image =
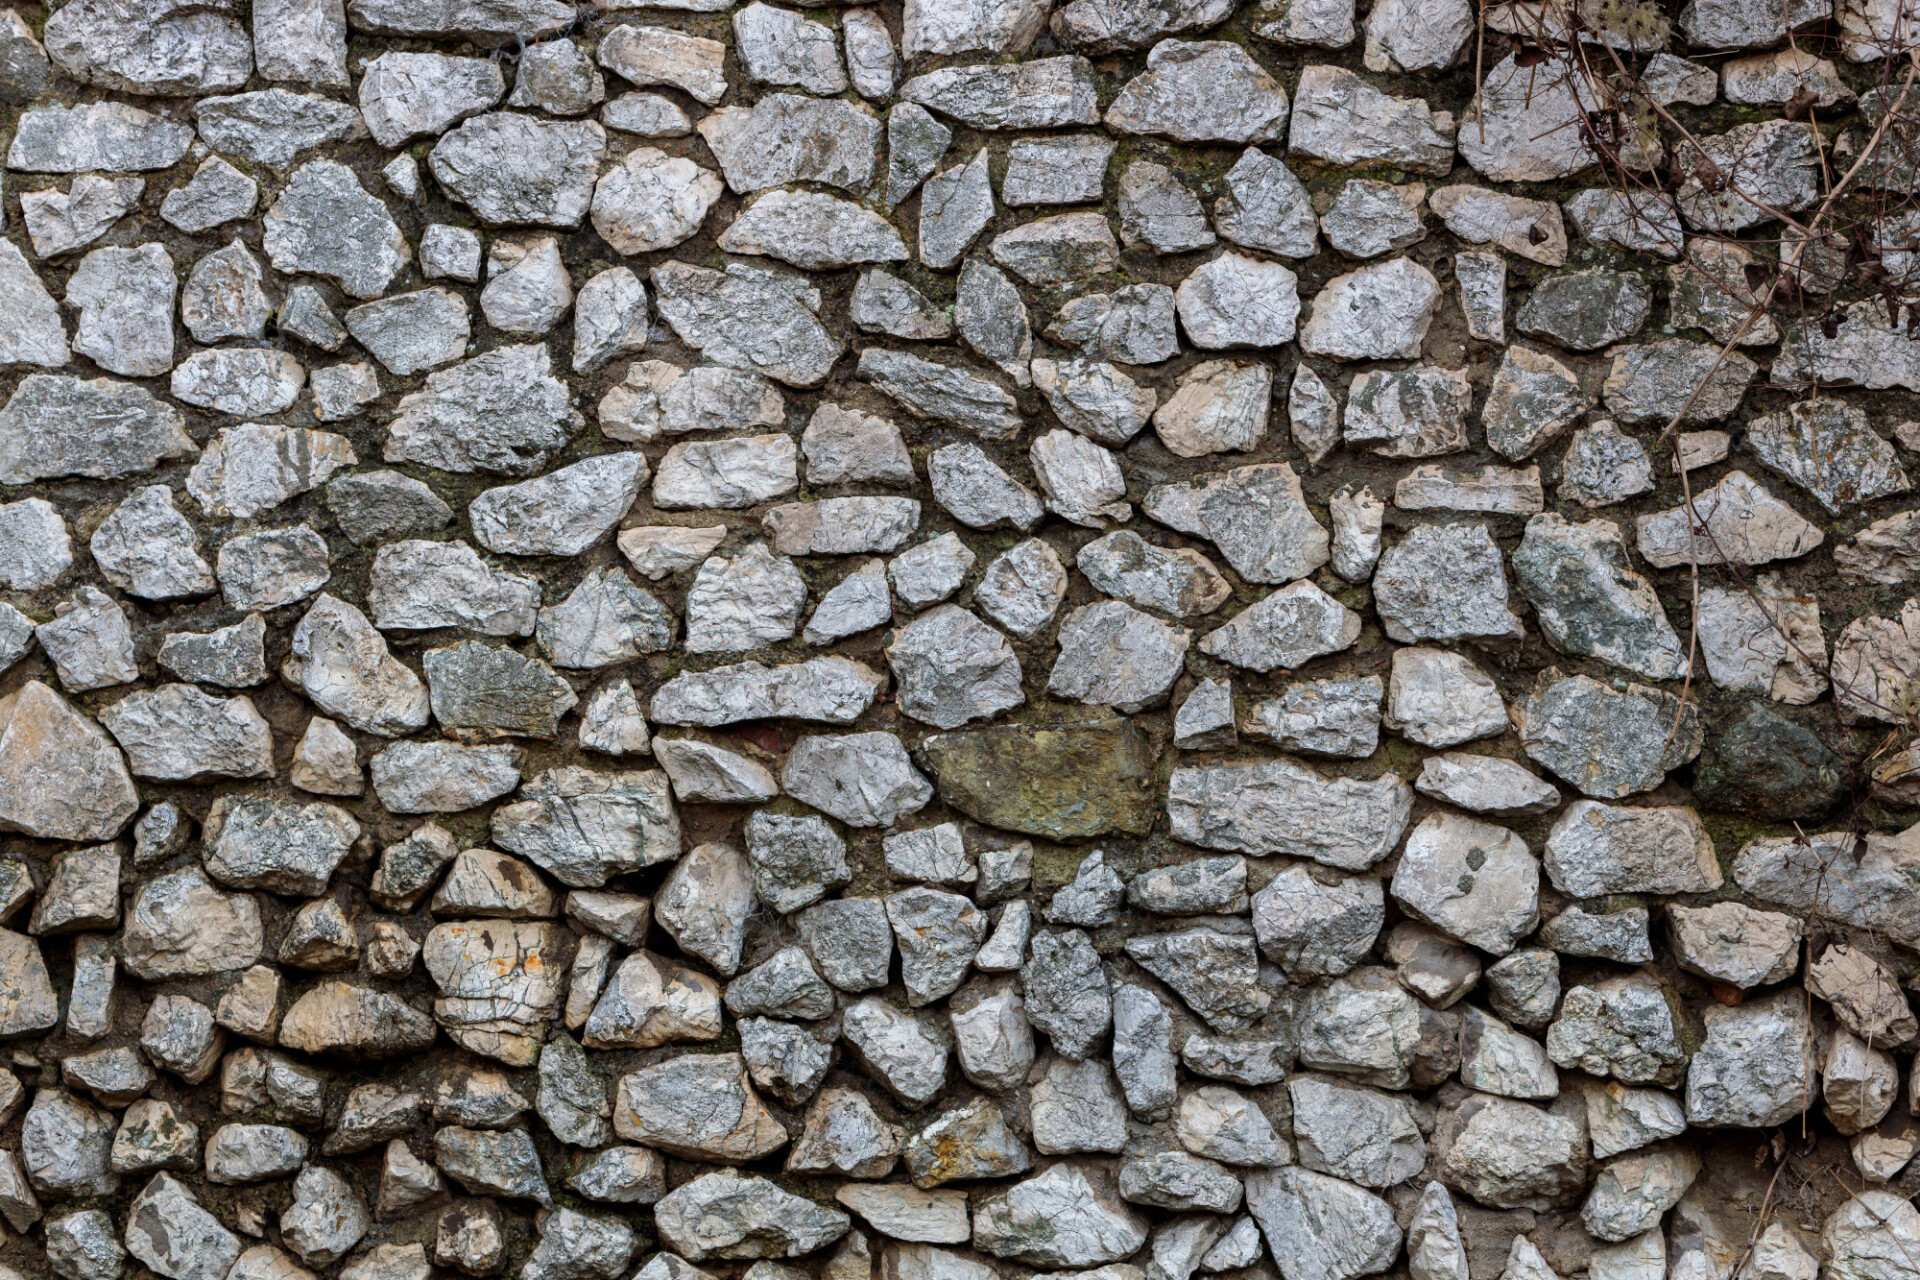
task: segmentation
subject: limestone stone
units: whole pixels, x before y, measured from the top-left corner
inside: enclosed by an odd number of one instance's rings
[[[1445,177],[1452,167],[1456,122],[1450,112],[1435,112],[1423,98],[1393,98],[1370,85],[1352,71],[1328,65],[1306,66],[1295,90],[1288,149],[1335,166],[1374,165]],[[1347,31],[1351,31],[1351,15],[1347,15]]]

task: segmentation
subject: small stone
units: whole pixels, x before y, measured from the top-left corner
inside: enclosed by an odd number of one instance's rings
[[[130,770],[137,776],[174,780],[212,777],[269,777],[273,772],[271,735],[267,724],[247,697],[222,700],[208,696],[190,685],[168,684],[154,690],[135,692],[109,708],[100,717],[128,755]]]
[[[1318,250],[1318,226],[1306,188],[1282,162],[1250,146],[1223,178],[1225,190],[1214,206],[1214,220],[1220,236],[1236,244],[1288,258],[1309,258]]]
[[[1513,345],[1503,355],[1481,415],[1490,447],[1515,461],[1534,455],[1592,407],[1592,398],[1582,389],[1578,376],[1548,354]],[[1623,487],[1631,486],[1631,477],[1616,477],[1612,482]]]
[[[885,576],[901,599],[910,605],[921,607],[943,600],[957,592],[976,559],[974,553],[952,532],[919,544],[896,556],[886,565]],[[877,623],[887,621],[891,616],[890,601],[883,612],[876,605]]]
[[[302,284],[291,288],[277,318],[277,324],[281,332],[294,336],[323,350],[337,351],[345,344],[349,336],[319,290],[313,286]]]
[[[1677,416],[1694,423],[1722,420],[1737,407],[1757,368],[1739,352],[1722,353],[1714,346],[1674,338],[1617,349],[1601,394],[1609,411],[1625,423],[1665,423]]]
[[[1653,489],[1652,464],[1641,444],[1618,429],[1611,421],[1603,420],[1574,433],[1562,464],[1559,496],[1590,508],[1611,505]]]
[[[657,1203],[654,1210],[663,1241],[692,1262],[728,1257],[795,1257],[818,1250],[846,1233],[850,1221],[845,1214],[783,1191],[766,1179],[726,1169],[698,1178],[674,1190]]]
[[[731,190],[743,194],[796,181],[816,181],[851,189],[864,188],[873,176],[881,125],[868,108],[841,100],[823,100],[792,94],[770,94],[751,107],[721,108],[702,119],[697,126],[721,166]],[[717,42],[701,41],[712,46],[712,74],[696,87],[717,99],[725,88],[719,70],[724,47]],[[638,79],[615,64],[611,68],[635,83],[651,83],[644,71]],[[610,42],[602,41],[603,55]]]
[[[1325,679],[1291,686],[1281,697],[1256,703],[1244,728],[1250,736],[1268,738],[1284,749],[1324,755],[1361,758],[1371,755],[1377,747],[1383,684],[1377,677]]]
[[[1556,514],[1535,515],[1513,560],[1516,580],[1534,608],[1542,630],[1552,644],[1566,652],[1596,657],[1634,673],[1658,679],[1673,679],[1685,673],[1688,658],[1649,581],[1626,567],[1626,551],[1619,527],[1607,519],[1571,525]]]
[[[1332,247],[1349,257],[1365,259],[1412,246],[1427,235],[1423,213],[1427,191],[1424,184],[1416,183],[1398,186],[1366,179],[1347,180],[1321,219],[1321,228]]]
[[[407,244],[383,203],[365,191],[351,169],[330,160],[314,160],[302,165],[265,215],[262,245],[275,269],[286,273],[305,272],[331,277],[353,298],[378,298],[406,262]]]
[[[1093,213],[1068,213],[1038,219],[997,235],[989,246],[992,258],[1030,284],[1044,286],[1067,284],[1116,269],[1119,263],[1119,247],[1104,216]]]
[[[845,43],[848,74],[855,92],[868,99],[884,99],[892,96],[899,74],[899,59],[891,33],[875,11],[868,9],[855,9],[842,17],[842,35]]]
[[[1548,1029],[1546,1040],[1548,1054],[1560,1066],[1580,1069],[1596,1076],[1612,1075],[1627,1084],[1676,1084],[1689,1056],[1677,1038],[1677,1027],[1661,986],[1651,978],[1636,975],[1608,979],[1571,988],[1564,997],[1559,1015]]]
[[[901,712],[940,728],[953,729],[975,718],[989,717],[1023,702],[1020,665],[1004,638],[963,609],[944,605],[921,616],[900,631],[887,653],[898,685],[897,699]]]
[[[400,294],[356,307],[347,313],[345,321],[348,331],[394,375],[408,376],[460,358],[465,354],[471,327],[467,303],[461,296],[443,287]]]
[[[106,233],[114,223],[137,207],[146,182],[138,178],[104,178],[84,174],[74,179],[65,194],[54,188],[21,194],[21,212],[36,255],[45,261],[93,243]],[[56,368],[66,361],[56,358],[32,361]]]
[[[1389,933],[1382,956],[1395,965],[1400,980],[1436,1010],[1452,1007],[1477,985],[1482,975],[1481,963],[1473,951],[1416,922],[1404,920]],[[1504,1072],[1516,1052],[1524,1056],[1526,1063],[1545,1062],[1543,1051],[1527,1055],[1523,1046],[1509,1045],[1496,1037],[1501,1052],[1480,1065],[1492,1063]],[[1469,1022],[1477,1013],[1468,1011],[1463,1017]],[[1549,1087],[1546,1097],[1558,1090]],[[1484,1082],[1473,1087],[1488,1088]]]
[[[648,340],[650,318],[645,292],[637,276],[627,267],[614,267],[592,276],[579,290],[574,303],[574,351],[571,366],[576,373],[596,371],[612,359],[641,350]]]
[[[785,423],[784,403],[779,392],[758,374],[719,366],[702,366],[690,370],[662,361],[641,361],[630,365],[626,379],[600,400],[599,413],[602,435],[625,441],[650,441],[662,434],[681,434],[751,425],[778,427]]]
[[[669,248],[695,235],[723,188],[720,176],[682,157],[673,157],[654,148],[640,147],[628,153],[623,162],[598,179],[591,211],[595,229],[622,253],[635,254]]]
[[[597,55],[601,64],[635,85],[667,84],[682,89],[709,107],[718,102],[725,92],[725,81],[720,69],[725,46],[717,41],[689,35],[664,27],[621,25],[610,30],[602,40]]]
[[[1653,958],[1645,908],[1633,908],[1604,912],[1590,912],[1576,905],[1568,907],[1541,928],[1541,941],[1560,954],[1604,958],[1626,963],[1650,963]]]
[[[822,383],[843,349],[816,319],[821,297],[811,285],[788,274],[733,262],[724,273],[670,262],[651,270],[657,310],[678,336],[715,362],[753,369],[783,384],[804,387]]]
[[[1550,338],[1573,350],[1590,351],[1609,346],[1638,331],[1645,323],[1652,305],[1652,290],[1645,277],[1637,273],[1591,270],[1551,276],[1537,285],[1516,316],[1515,325],[1521,332]]]
[[[322,588],[330,578],[326,543],[304,524],[285,529],[266,531],[234,538],[222,546],[215,563],[225,602],[234,609],[256,610],[271,609],[298,602]]]
[[[1131,1256],[1147,1239],[1147,1221],[1123,1203],[1101,1169],[1064,1161],[1029,1179],[985,1198],[975,1209],[974,1242],[981,1251],[1043,1267],[1085,1268]]]
[[[1305,68],[1295,92],[1288,149],[1335,166],[1374,164],[1444,177],[1452,166],[1455,122],[1450,113],[1433,111],[1424,98],[1396,99],[1373,88],[1351,71],[1323,64]]]
[[[124,103],[105,102],[68,107],[54,105],[19,115],[18,127],[7,153],[6,167],[17,171],[63,173],[149,171],[170,168],[184,156],[193,140],[193,128],[184,122],[164,119]]]
[[[309,379],[316,418],[323,422],[340,421],[355,417],[380,398],[382,392],[377,374],[372,365],[363,362],[330,366],[312,370]]]
[[[63,686],[72,693],[124,684],[138,679],[132,636],[123,607],[115,600],[92,586],[81,586],[71,599],[56,607],[54,620],[34,627],[34,637],[51,660]]]
[[[232,17],[223,13],[194,14],[160,9],[123,9],[107,4],[88,2],[50,17],[41,35],[53,66],[75,81],[136,94],[189,95],[235,89],[246,83],[252,69],[252,49],[246,30]]]
[[[1444,1119],[1445,1133],[1436,1132],[1436,1144],[1442,1148],[1440,1179],[1489,1207],[1547,1210],[1577,1197],[1589,1174],[1583,1127],[1577,1112],[1570,1114],[1564,1108],[1549,1111],[1520,1101],[1470,1093]]]
[[[384,640],[356,608],[323,593],[295,628],[290,655],[282,671],[288,680],[302,687],[319,708],[364,731],[391,737],[425,725],[428,713],[427,687],[391,655]]]
[[[1242,144],[1275,140],[1284,134],[1288,111],[1285,92],[1239,45],[1223,41],[1188,42],[1163,39],[1150,50],[1144,71],[1128,81],[1106,113],[1108,128],[1127,134],[1162,134],[1180,142],[1222,142]]]
[[[1703,1010],[1704,1038],[1694,1053],[1687,1072],[1686,1119],[1690,1124],[1764,1129],[1802,1113],[1809,1101],[1806,1065],[1814,1050],[1803,997],[1790,990],[1732,1007],[1715,1005]]]
[[[984,451],[972,443],[956,443],[937,448],[928,458],[928,477],[936,502],[957,520],[971,528],[988,529],[1009,525],[1024,531],[1036,524],[1045,512],[1040,500],[992,461]]]
[[[1008,167],[1001,189],[1001,199],[1008,207],[1081,203],[1100,200],[1107,164],[1116,144],[1098,135],[1080,134],[1054,137],[1016,139],[1009,148]]]
[[[152,486],[136,490],[98,526],[88,546],[104,577],[115,586],[146,599],[164,599],[208,593],[214,586],[211,570],[199,554],[194,530],[174,506],[170,487]],[[44,501],[30,500],[0,508],[10,539],[20,539],[11,557],[10,584],[17,590],[49,586],[71,565],[65,524]],[[26,545],[29,539],[40,545]]]
[[[1149,162],[1137,162],[1128,166],[1120,181],[1119,204],[1122,243],[1130,248],[1144,243],[1160,254],[1181,253],[1206,247],[1216,241],[1199,202],[1169,168]]]
[[[469,229],[436,223],[427,227],[419,244],[420,263],[423,275],[429,278],[451,278],[471,283],[479,281],[481,266],[481,244],[478,235]]]
[[[1387,1203],[1369,1192],[1336,1178],[1305,1169],[1284,1168],[1259,1171],[1247,1179],[1247,1207],[1275,1247],[1276,1260],[1302,1280],[1349,1280],[1387,1268],[1400,1249],[1402,1234]]]
[[[1383,554],[1373,580],[1376,606],[1388,636],[1404,643],[1474,637],[1518,639],[1524,629],[1508,605],[1506,582],[1500,555],[1484,525],[1421,525]]]
[[[193,108],[200,137],[209,147],[252,163],[285,166],[300,153],[328,142],[342,142],[366,137],[366,127],[358,110],[317,95],[298,94],[275,88],[258,92],[198,99]]]
[[[187,183],[168,192],[159,209],[162,219],[190,235],[205,232],[223,224],[252,216],[257,203],[258,186],[255,181],[218,156],[210,156],[201,163]]]
[[[1505,732],[1509,723],[1505,704],[1491,678],[1462,656],[1431,648],[1418,647],[1395,650],[1385,720],[1387,727],[1422,745],[1442,747]]]
[[[1657,787],[1668,772],[1697,755],[1703,739],[1699,720],[1669,694],[1646,686],[1629,685],[1625,691],[1613,690],[1585,676],[1561,680],[1546,679],[1524,705],[1520,717],[1522,744],[1529,756],[1587,795],[1615,799]]]
[[[1021,638],[1031,638],[1050,622],[1065,594],[1066,572],[1050,545],[1035,538],[1020,542],[990,563],[975,586],[974,603],[994,621]]]
[[[1099,119],[1090,63],[1080,57],[1045,57],[1008,65],[988,64],[945,68],[911,78],[899,87],[899,96],[981,130],[1030,130],[1094,124]],[[908,38],[905,51],[910,57],[919,50],[913,37]]]
[[[172,315],[177,287],[172,260],[162,245],[148,244],[135,248],[100,248],[88,253],[68,279],[65,301],[80,312],[72,343],[73,352],[87,356],[102,368],[127,377],[154,377],[164,374],[174,365]]]
[[[1570,805],[1555,824],[1546,846],[1544,864],[1556,888],[1578,898],[1625,892],[1669,893],[1702,892],[1717,888],[1723,880],[1709,837],[1691,810],[1680,808],[1618,808],[1583,799]]]
[[[1761,911],[1731,901],[1697,909],[1676,905],[1668,907],[1667,918],[1676,959],[1683,969],[1742,988],[1770,985],[1792,976],[1798,966],[1801,923],[1791,916]]]
[[[188,1189],[166,1172],[157,1173],[132,1202],[125,1237],[126,1250],[137,1260],[168,1280],[210,1280],[228,1273],[242,1254],[242,1241],[226,1229],[214,1215],[202,1207]]]
[[[915,288],[883,269],[871,268],[861,273],[849,303],[849,315],[856,327],[864,331],[917,340],[936,340],[951,337],[953,326],[945,311],[936,307]]]
[[[1464,372],[1429,366],[1416,366],[1388,373],[1367,372],[1358,376],[1351,385],[1345,414],[1344,437],[1348,444],[1369,445],[1374,454],[1387,457],[1427,457],[1461,451],[1466,447],[1466,417],[1472,393]]]
[[[852,723],[868,706],[885,681],[869,668],[846,659],[830,656],[774,668],[751,662],[685,673],[663,684],[656,692],[649,711],[655,720],[665,723],[714,727],[751,719],[790,718],[840,724]]]
[[[550,356],[544,344],[499,347],[465,362],[428,374],[424,389],[402,397],[383,455],[388,462],[410,461],[456,472],[484,471],[525,476],[539,470],[584,425],[580,415],[569,407],[569,393],[551,374]]]
[[[1265,433],[1271,390],[1271,370],[1265,365],[1211,360],[1189,369],[1171,397],[1152,415],[1156,434],[1168,450],[1182,457],[1197,457],[1216,452],[1248,451],[1257,447]]]
[[[1426,1161],[1426,1146],[1408,1103],[1392,1095],[1329,1080],[1300,1077],[1288,1083],[1294,1114],[1298,1160],[1303,1168],[1375,1189],[1394,1185],[1417,1173]]]
[[[574,116],[586,113],[605,97],[604,79],[593,65],[591,56],[571,40],[561,39],[531,46],[523,52],[517,69],[514,90],[508,101],[511,106],[534,106],[553,115]]]
[[[1315,658],[1350,647],[1359,638],[1360,617],[1310,582],[1301,581],[1271,593],[1200,640],[1201,652],[1261,674],[1280,668],[1296,668]]]
[[[1315,297],[1311,315],[1300,330],[1299,341],[1304,353],[1346,361],[1418,358],[1434,310],[1442,294],[1431,272],[1404,256],[1334,278]]]
[[[1556,1012],[1560,996],[1559,961],[1556,954],[1543,948],[1521,948],[1486,969],[1483,975],[1491,1006],[1502,1017],[1533,1030],[1546,1027]]]
[[[436,180],[451,197],[467,204],[482,221],[492,224],[528,224],[573,229],[585,220],[599,163],[605,149],[605,131],[593,121],[545,121],[513,113],[498,112],[472,118],[444,135],[432,151],[428,161]]]

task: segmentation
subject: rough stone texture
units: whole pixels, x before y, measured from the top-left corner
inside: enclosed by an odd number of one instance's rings
[[[45,18],[0,12],[0,80],[19,215],[0,238],[0,588],[0,975],[0,1121],[25,1112],[0,1172],[8,1265],[24,1276],[184,1280],[426,1280],[429,1271],[538,1280],[993,1280],[994,1273],[1442,1280],[1912,1280],[1915,1126],[1897,1097],[1920,1036],[1903,984],[1920,937],[1920,745],[1920,529],[1911,494],[1916,158],[1894,4],[1510,6],[1477,11],[1462,0],[914,0],[887,10],[687,0],[582,13],[554,0],[73,0]]]

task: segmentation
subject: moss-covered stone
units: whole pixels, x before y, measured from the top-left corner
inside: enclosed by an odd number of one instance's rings
[[[1142,835],[1150,831],[1156,812],[1152,747],[1144,734],[1130,722],[1106,713],[1047,723],[1003,725],[930,737],[921,745],[944,802],[972,818],[997,827],[1056,840],[1088,838],[1111,833]]]
[[[1778,821],[1823,817],[1846,794],[1845,763],[1813,733],[1757,704],[1711,741],[1697,768],[1695,793],[1702,804]]]

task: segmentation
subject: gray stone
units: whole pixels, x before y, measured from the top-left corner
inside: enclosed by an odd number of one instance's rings
[[[0,416],[0,480],[14,484],[69,475],[111,478],[153,469],[160,461],[191,457],[197,448],[185,432],[183,415],[142,388],[109,379],[86,380],[32,373],[20,381]]]
[[[1547,1110],[1520,1101],[1470,1093],[1442,1121],[1443,1130],[1435,1135],[1441,1149],[1439,1179],[1489,1208],[1547,1210],[1567,1205],[1583,1189],[1589,1172],[1584,1127],[1577,1111]]]
[[[124,609],[118,602],[92,586],[81,586],[71,599],[56,606],[53,620],[35,627],[34,636],[53,664],[63,686],[70,692],[81,692],[128,683],[138,678],[133,639]]]
[[[8,149],[6,166],[17,171],[43,173],[82,173],[92,171],[150,171],[170,168],[184,156],[193,140],[193,128],[184,122],[166,119],[123,103],[106,102],[66,107],[53,105],[20,114],[16,131]]]
[[[166,1280],[214,1280],[229,1273],[244,1248],[239,1238],[225,1228],[214,1215],[202,1207],[186,1187],[166,1172],[157,1173],[132,1202],[124,1239],[128,1253]]]
[[[1295,668],[1321,656],[1348,648],[1359,638],[1360,617],[1310,582],[1302,581],[1270,593],[1200,641],[1201,652],[1261,674],[1279,668]]]
[[[73,180],[67,193],[54,188],[21,194],[21,211],[37,257],[45,260],[82,248],[103,236],[119,219],[137,207],[146,183],[139,178],[103,178],[84,174]],[[58,357],[31,361],[54,368],[66,362]]]
[[[717,363],[751,369],[788,386],[807,387],[822,383],[843,348],[816,319],[821,296],[810,284],[789,274],[740,263],[729,263],[724,273],[680,263],[668,263],[651,270],[658,313],[681,339]]]
[[[590,121],[547,121],[505,112],[476,117],[445,134],[430,155],[429,164],[437,181],[453,197],[468,205],[482,221],[492,224],[528,224],[573,229],[586,217],[606,139],[600,124]]]
[[[997,235],[989,248],[994,259],[1030,284],[1043,286],[1062,285],[1114,270],[1119,266],[1119,247],[1104,216],[1093,213],[1069,213],[1038,219]]]
[[[1346,778],[1329,779],[1287,760],[1250,764],[1233,764],[1175,769],[1169,784],[1168,810],[1175,838],[1198,846],[1263,854],[1284,852],[1347,870],[1362,870],[1388,854],[1404,830],[1411,802],[1410,788],[1390,772],[1370,781]]]
[[[662,361],[639,361],[630,366],[625,380],[600,399],[599,414],[602,434],[621,441],[650,441],[663,435],[754,426],[777,427],[785,425],[784,401],[777,389],[756,373],[715,365],[687,369]]]
[[[393,374],[405,377],[460,358],[465,354],[470,333],[470,319],[467,304],[461,296],[446,288],[433,288],[397,295],[351,309],[344,318],[348,332]]]
[[[728,1169],[702,1176],[672,1191],[654,1207],[662,1239],[681,1255],[695,1262],[713,1258],[795,1257],[818,1250],[846,1233],[850,1221],[846,1215],[783,1191],[765,1179]]]
[[[1810,1101],[1807,1064],[1814,1050],[1803,997],[1789,989],[1736,1007],[1712,1006],[1703,1011],[1704,1036],[1687,1070],[1686,1119],[1690,1124],[1717,1127],[1764,1128],[1785,1122],[1803,1111]]]
[[[1029,130],[1093,124],[1099,120],[1091,66],[1084,58],[1058,56],[1005,65],[989,64],[944,68],[911,78],[899,87],[900,99],[918,104],[980,130]],[[917,52],[909,39],[907,53]]]
[[[977,557],[955,533],[948,533],[918,544],[894,557],[886,566],[886,578],[895,593],[910,606],[921,607],[946,599],[959,590]],[[890,601],[883,617],[878,621],[885,621],[892,616]]]
[[[1302,1280],[1350,1280],[1386,1269],[1399,1251],[1403,1237],[1386,1202],[1371,1193],[1333,1177],[1306,1169],[1285,1168],[1260,1171],[1247,1178],[1247,1207],[1261,1227],[1286,1273]]]
[[[831,96],[845,91],[850,86],[833,28],[807,20],[795,12],[755,2],[733,16],[732,23],[735,46],[749,76],[756,81],[785,86],[797,86],[817,95]]]
[[[1630,685],[1622,692],[1583,676],[1557,680],[1555,671],[1545,677],[1520,711],[1521,742],[1530,757],[1587,795],[1614,800],[1659,786],[1667,771],[1679,767],[1698,753],[1703,736],[1698,717],[1671,695],[1646,686]]]
[[[849,316],[858,329],[909,339],[943,339],[952,336],[952,324],[944,311],[936,307],[915,288],[883,269],[873,268],[861,273],[849,303]]]
[[[723,188],[720,176],[682,157],[674,157],[654,148],[640,147],[630,151],[619,165],[609,170],[596,182],[591,209],[594,228],[612,245],[623,253],[636,254],[674,247],[697,233]]]
[[[868,108],[842,100],[822,100],[791,94],[769,94],[751,107],[726,107],[710,113],[696,126],[719,162],[731,190],[743,194],[796,181],[814,181],[849,189],[864,188],[873,178],[882,126]],[[714,69],[717,77],[720,46],[715,45]],[[717,99],[725,83],[711,91]]]
[[[1395,899],[1410,914],[1475,947],[1497,956],[1506,954],[1537,924],[1539,866],[1522,840],[1511,831],[1474,819],[1438,812],[1424,820],[1411,832],[1390,888]]]
[[[762,542],[753,542],[737,557],[711,556],[702,563],[686,598],[687,620],[685,647],[692,652],[735,652],[786,639],[796,632],[806,601],[806,587],[791,559],[773,556]]]
[[[427,376],[424,389],[404,396],[392,424],[383,457],[390,462],[412,461],[450,471],[528,475],[540,469],[584,425],[580,414],[570,407],[570,393],[551,373],[550,353],[544,345],[504,346]]]
[[[1798,966],[1802,923],[1789,915],[1757,910],[1732,901],[1705,907],[1668,906],[1667,919],[1676,961],[1686,970],[1741,988],[1770,985],[1792,976]]]
[[[352,170],[331,160],[314,160],[302,165],[265,215],[262,244],[275,270],[290,273],[304,272],[331,277],[352,297],[378,298],[407,262],[407,244],[383,203],[363,190]]]
[[[991,1255],[1053,1268],[1084,1268],[1118,1260],[1134,1253],[1147,1240],[1147,1221],[1124,1204],[1102,1169],[1063,1161],[1036,1176],[987,1197],[976,1208],[973,1239],[975,1247]]]

